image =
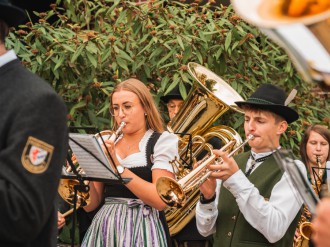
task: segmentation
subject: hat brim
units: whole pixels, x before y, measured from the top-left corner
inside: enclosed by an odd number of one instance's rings
[[[161,96],[160,98],[163,102],[168,103],[168,101],[172,99],[183,100],[183,99],[181,95],[178,95],[174,94],[176,95],[171,94],[173,95],[169,95]]]
[[[299,118],[299,116],[297,112],[291,108],[286,106],[275,104],[267,104],[257,103],[245,101],[240,101],[242,102],[234,102],[239,106],[237,107],[241,108],[245,106],[254,106],[263,110],[266,110],[274,113],[278,115],[283,117],[288,123],[291,123],[295,121]]]
[[[26,19],[26,13],[21,9],[17,7],[8,5],[6,4],[1,4],[0,2],[0,19],[4,20],[9,27],[17,27],[18,25],[23,23]]]
[[[306,25],[310,25],[327,19],[330,17],[330,10],[324,11],[318,14],[310,15],[302,17],[290,17],[282,15],[276,12],[277,6],[273,5],[279,1],[259,0],[232,0],[232,4],[235,11],[246,21],[255,26],[263,28],[276,28],[284,25],[298,23],[302,23]]]

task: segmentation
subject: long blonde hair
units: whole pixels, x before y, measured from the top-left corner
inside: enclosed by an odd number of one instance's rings
[[[143,108],[144,108],[146,115],[147,113],[146,120],[146,128],[154,130],[154,131],[162,133],[164,131],[164,127],[163,120],[160,114],[152,96],[149,91],[145,84],[138,80],[134,78],[130,78],[116,85],[110,96],[110,106],[112,99],[114,93],[123,90],[131,92],[137,95]],[[117,129],[118,125],[113,116],[113,129]]]

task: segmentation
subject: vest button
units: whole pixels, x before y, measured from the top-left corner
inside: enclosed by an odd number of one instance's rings
[[[231,237],[232,233],[230,232],[228,232],[227,235],[229,237]]]
[[[236,215],[232,216],[232,220],[236,220],[236,216],[234,216]]]

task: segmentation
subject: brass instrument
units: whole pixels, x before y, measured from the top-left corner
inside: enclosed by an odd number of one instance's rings
[[[298,227],[300,235],[297,239],[294,244],[294,247],[308,247],[309,245],[309,241],[313,232],[313,229],[311,221],[312,216],[306,205],[305,204],[301,218],[298,224]],[[312,188],[313,188],[315,193],[319,195],[321,186],[322,184],[322,180],[324,172],[324,170],[322,169],[321,156],[316,155],[316,160],[317,166],[319,169],[318,172],[318,176],[312,184]]]
[[[318,171],[318,175],[315,182],[316,190],[318,191],[314,191],[319,195],[320,195],[321,187],[322,186],[324,171],[326,170],[322,169],[322,167],[321,156],[317,155],[316,156],[316,162],[318,169],[319,167]]]
[[[306,81],[319,83],[323,87],[330,90],[330,1],[326,0],[248,0],[231,0],[235,11],[245,20],[258,27],[271,38],[286,50],[293,61],[297,69]],[[313,50],[310,49],[312,46]]]
[[[206,129],[210,127],[220,116],[230,109],[238,112],[242,112],[234,102],[237,101],[244,101],[244,99],[229,85],[217,75],[208,69],[196,63],[190,62],[188,65],[188,71],[196,81],[194,83],[187,97],[176,116],[169,122],[168,126],[169,132],[178,133],[190,134],[194,136],[198,134],[205,133]]]
[[[169,206],[174,207],[181,208],[186,202],[187,197],[187,193],[193,190],[200,185],[205,182],[207,178],[211,175],[212,171],[208,170],[208,166],[217,163],[221,163],[222,159],[218,159],[215,154],[213,154],[206,158],[197,168],[192,171],[187,175],[178,181],[175,180],[169,177],[160,177],[157,181],[156,185],[157,191],[162,200]],[[249,135],[247,139],[227,155],[230,157],[237,153],[247,142],[255,137],[253,135]],[[232,140],[220,149],[224,151],[232,148],[236,142],[235,140]]]
[[[294,247],[309,247],[309,241],[312,234],[312,227],[311,218],[312,216],[306,205],[304,205],[303,211],[300,219],[298,223],[298,224],[297,228],[299,232],[299,236],[297,238],[294,243]]]
[[[68,204],[73,205],[75,197],[75,186],[81,185],[80,184],[79,180],[75,179],[70,179],[62,178],[59,183],[58,192],[62,199],[66,201]],[[115,141],[122,129],[125,125],[125,122],[122,122],[116,131],[106,130],[99,132],[95,136],[102,146],[104,140],[110,140]],[[78,190],[76,194],[76,210],[80,207],[84,207],[90,203],[90,196],[87,188],[86,191],[82,191]],[[75,167],[78,174],[83,175],[85,173],[76,160],[72,163]],[[71,166],[68,165],[64,168],[63,166],[63,174],[69,175],[73,173]],[[73,207],[62,215],[65,217],[74,211]],[[83,182],[86,186],[88,188],[89,181],[84,180]]]
[[[218,138],[225,145],[231,140],[235,140],[237,145],[242,144],[242,139],[236,131],[230,127],[223,125],[210,127],[220,116],[230,109],[237,112],[241,112],[234,102],[243,100],[241,96],[229,85],[217,75],[208,69],[198,64],[192,62],[188,64],[188,71],[195,80],[187,97],[176,116],[168,124],[167,129],[173,133],[177,133],[179,140],[179,159],[172,162],[177,180],[181,179],[191,172],[192,163],[199,159],[206,153],[212,154],[213,146],[208,142],[214,137]],[[168,207],[164,209],[170,233],[173,236],[186,226],[195,215],[195,208],[199,198],[199,189],[198,187],[188,193],[185,205],[180,208]],[[188,136],[183,134],[190,134],[192,138],[191,143],[191,154],[187,151],[190,144]],[[242,147],[238,152],[243,151]]]

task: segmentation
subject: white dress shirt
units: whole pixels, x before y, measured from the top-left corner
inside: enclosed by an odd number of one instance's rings
[[[13,60],[15,60],[17,57],[14,51],[12,50],[7,51],[5,54],[4,54],[0,56],[0,67],[1,67],[6,64]]]
[[[279,241],[284,235],[291,223],[302,206],[303,202],[300,196],[294,187],[286,172],[285,171],[281,179],[274,187],[267,202],[264,197],[260,195],[259,190],[248,179],[242,170],[239,170],[223,183],[224,187],[228,189],[235,198],[241,212],[250,225],[263,234],[266,239],[272,243]],[[221,181],[217,179],[216,200],[208,204],[202,204],[198,201],[196,208],[196,219],[197,227],[201,235],[206,236],[215,233],[216,228],[215,224],[218,216],[218,211],[217,207],[220,191]],[[296,164],[307,178],[307,173],[304,164],[296,159]],[[270,154],[270,152],[255,154],[255,159],[261,158]],[[249,158],[245,173],[249,168],[253,159]],[[263,162],[257,162],[252,172],[262,163]]]

